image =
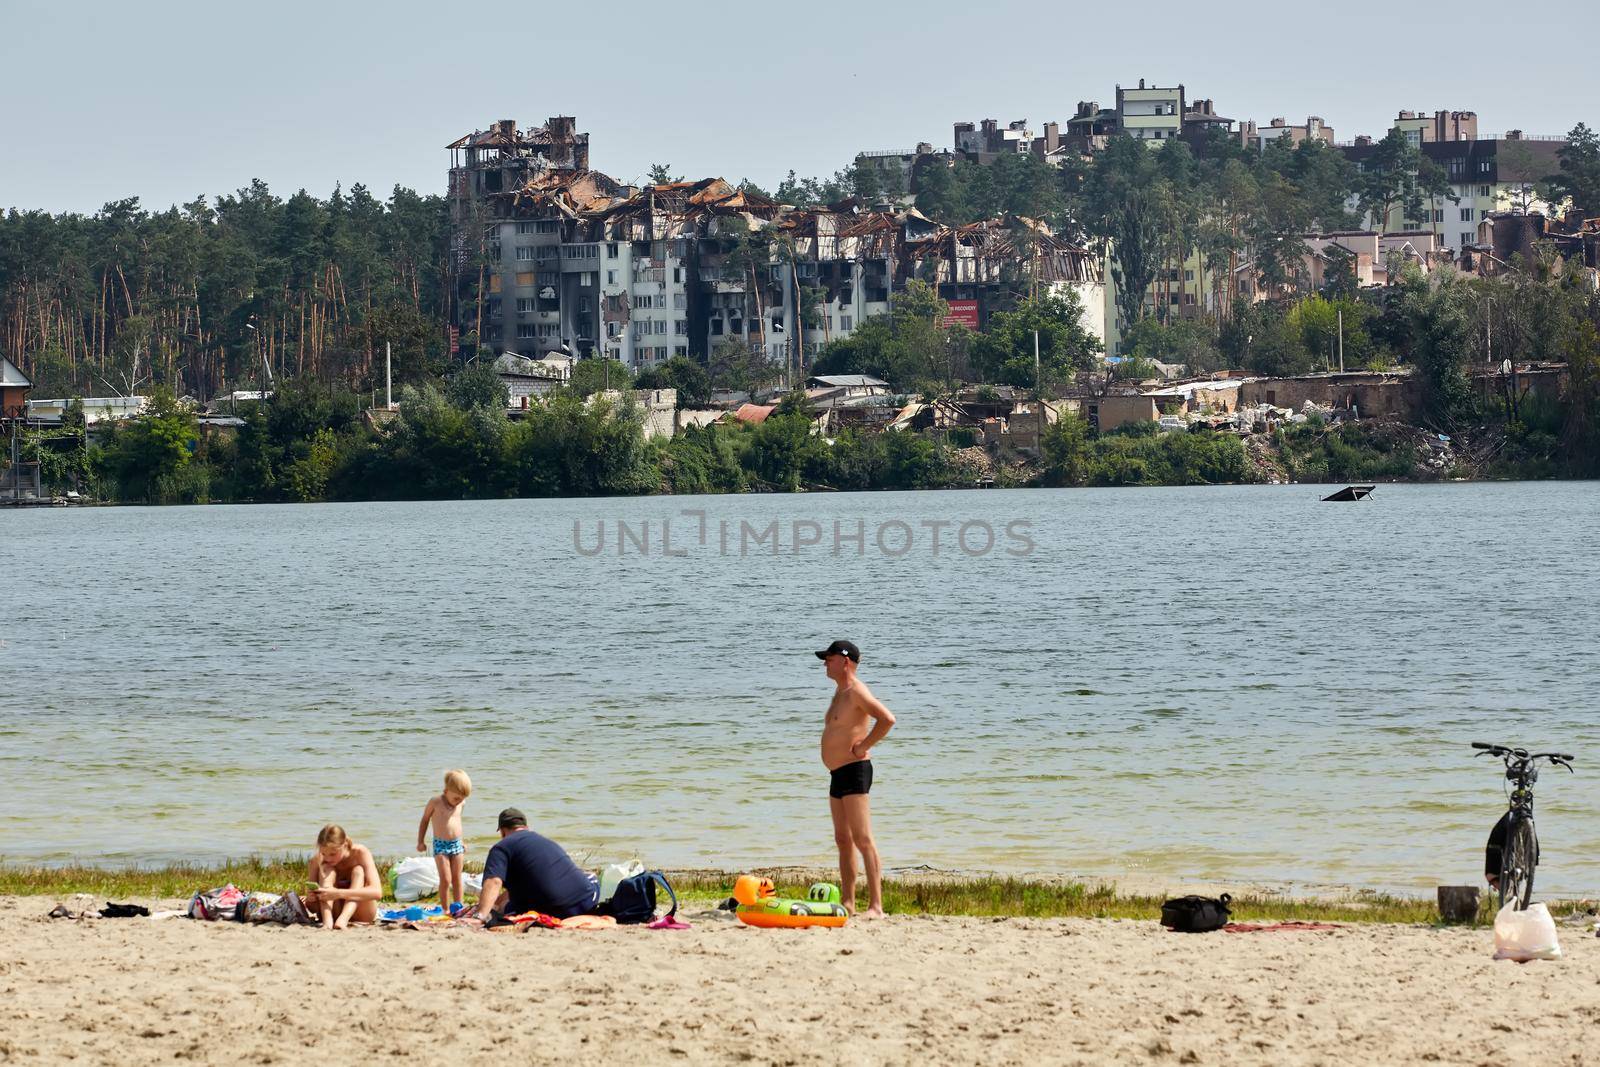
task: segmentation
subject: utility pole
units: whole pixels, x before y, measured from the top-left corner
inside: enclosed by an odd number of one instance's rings
[[[1036,327],[1033,331],[1033,342],[1035,366],[1036,419],[1038,440],[1038,446],[1042,449],[1042,437],[1044,430],[1044,403],[1042,395],[1042,383],[1039,332]]]
[[[1485,317],[1486,351],[1486,362],[1491,369],[1494,365],[1492,355],[1492,300],[1487,307]]]

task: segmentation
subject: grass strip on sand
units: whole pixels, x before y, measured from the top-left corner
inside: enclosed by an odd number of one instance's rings
[[[884,905],[888,913],[991,917],[1159,919],[1162,896],[1119,893],[1115,885],[991,876],[934,875],[884,880]],[[59,898],[81,893],[104,900],[135,898],[182,899],[201,889],[232,883],[246,889],[277,892],[296,887],[305,878],[306,858],[288,857],[255,857],[211,865],[111,868],[88,865],[32,866],[0,863],[0,896],[45,896]],[[1438,923],[1435,900],[1357,891],[1342,898],[1297,898],[1274,894],[1235,893],[1231,908],[1236,921],[1317,921],[1361,923]],[[728,898],[735,875],[715,872],[667,872],[682,901],[702,907]],[[804,897],[809,883],[788,870],[769,872],[780,896]],[[1492,923],[1494,908],[1491,894],[1484,893],[1477,923]],[[387,872],[394,861],[381,859],[380,868]]]

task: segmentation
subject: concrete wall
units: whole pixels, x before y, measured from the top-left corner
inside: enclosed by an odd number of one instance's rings
[[[1248,408],[1263,404],[1300,411],[1308,400],[1320,406],[1355,409],[1360,417],[1392,417],[1414,422],[1420,414],[1421,398],[1420,383],[1413,377],[1363,374],[1323,375],[1294,378],[1259,379],[1245,381],[1240,388],[1240,406]]]
[[[1095,419],[1100,432],[1105,433],[1127,424],[1144,421],[1156,421],[1160,415],[1155,398],[1148,396],[1106,396],[1088,404],[1091,417]]]

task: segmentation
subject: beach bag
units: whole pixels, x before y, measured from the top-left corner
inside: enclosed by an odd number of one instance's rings
[[[1228,905],[1231,901],[1231,895],[1225,893],[1219,898],[1207,898],[1193,895],[1167,900],[1162,904],[1160,924],[1176,932],[1207,932],[1220,929],[1228,923],[1230,915]]]
[[[645,924],[655,919],[657,885],[665,889],[672,902],[668,917],[675,916],[677,908],[676,894],[661,871],[646,871],[619,881],[612,898],[596,907],[596,914],[613,916],[619,924]]]
[[[292,890],[281,896],[262,893],[250,893],[243,903],[241,912],[243,920],[256,923],[273,923],[281,925],[314,925],[315,921],[297,893]]]
[[[237,919],[239,905],[244,900],[245,894],[231,883],[219,888],[198,892],[193,896],[186,910],[186,914],[191,918],[209,921],[231,921]]]
[[[611,864],[604,869],[599,880],[599,903],[605,903],[612,898],[621,882],[645,873],[644,867],[636,860],[621,864]]]
[[[1539,901],[1519,911],[1512,902],[1498,912],[1494,921],[1495,959],[1508,959],[1521,962],[1559,959],[1562,954],[1558,941],[1554,922],[1545,904]]]
[[[404,859],[391,870],[391,883],[395,900],[403,902],[410,902],[435,894],[439,888],[439,878],[436,864],[432,858],[418,856]]]

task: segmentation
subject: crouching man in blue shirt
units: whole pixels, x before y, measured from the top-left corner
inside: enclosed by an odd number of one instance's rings
[[[594,876],[578,867],[560,845],[528,829],[526,817],[518,808],[507,808],[499,814],[498,827],[501,840],[492,847],[485,861],[483,882],[474,917],[478,922],[487,922],[496,913],[507,916],[536,911],[559,919],[593,912],[598,902],[598,882]]]

